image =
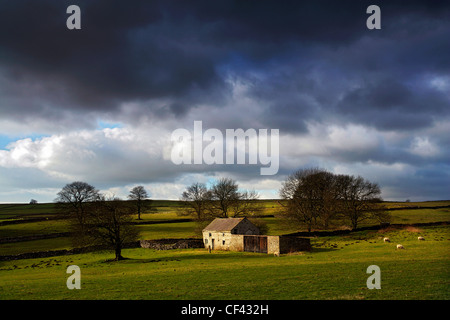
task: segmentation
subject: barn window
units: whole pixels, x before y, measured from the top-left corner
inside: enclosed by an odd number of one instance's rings
[[[210,232],[209,235],[210,238],[212,236]]]
[[[225,245],[225,240],[223,240],[222,243],[222,245]]]

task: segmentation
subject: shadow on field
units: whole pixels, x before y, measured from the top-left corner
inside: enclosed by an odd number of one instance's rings
[[[102,263],[123,263],[121,262],[130,263],[145,263],[162,262],[181,261],[180,259],[176,258],[166,258],[168,257],[162,258],[152,258],[154,259],[148,258],[133,258],[123,257],[122,259],[118,261],[114,259],[110,259],[102,261]]]
[[[312,247],[311,253],[329,252],[331,252],[336,251],[341,249],[337,247]]]
[[[200,260],[205,261],[238,261],[243,259],[247,260],[262,259],[275,256],[268,254],[261,253],[239,252],[234,252],[228,251],[207,253],[209,252],[205,251],[196,251],[188,253],[184,252],[180,251],[176,252],[167,252],[163,257],[141,258],[129,258],[128,260],[138,263],[167,262],[175,261],[177,262],[196,261]]]

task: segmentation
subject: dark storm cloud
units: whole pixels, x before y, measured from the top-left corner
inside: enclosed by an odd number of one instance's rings
[[[405,84],[392,79],[385,79],[375,83],[366,85],[348,92],[337,105],[337,110],[340,115],[357,123],[367,124],[382,129],[390,130],[393,129],[407,129],[411,130],[429,126],[438,118],[442,116],[448,116],[449,112],[450,104],[449,98],[442,92],[436,89],[426,88],[419,89],[413,88],[408,88]]]
[[[123,102],[138,102],[148,111],[165,116],[173,114],[181,117],[198,104],[207,103],[214,107],[225,105],[230,89],[220,69],[245,78],[246,70],[257,69],[263,73],[293,63],[297,67],[304,67],[305,74],[298,76],[302,69],[294,70],[285,78],[267,79],[259,83],[255,95],[267,109],[263,114],[267,119],[261,120],[269,125],[304,131],[304,120],[321,118],[320,113],[330,109],[335,83],[329,81],[327,70],[321,76],[321,84],[312,91],[308,91],[311,80],[307,74],[332,59],[338,68],[352,62],[359,64],[358,75],[344,71],[339,75],[344,81],[370,71],[387,58],[372,59],[371,53],[358,46],[350,57],[333,52],[343,47],[351,48],[361,37],[373,37],[375,42],[384,37],[415,37],[420,29],[424,38],[427,30],[438,30],[439,37],[423,42],[436,44],[402,56],[399,66],[387,61],[383,67],[388,70],[392,66],[399,70],[412,68],[416,70],[416,57],[434,64],[441,71],[448,67],[448,56],[437,51],[448,49],[448,41],[442,43],[443,33],[449,28],[444,19],[449,10],[445,2],[435,1],[430,4],[409,1],[407,6],[400,2],[381,1],[383,28],[378,34],[369,33],[365,26],[367,1],[260,1],[256,2],[244,1],[76,1],[82,11],[82,30],[70,31],[65,27],[67,6],[74,3],[67,1],[2,1],[0,13],[0,72],[6,82],[1,94],[12,110],[2,106],[2,116],[9,117],[24,111],[37,117],[47,112],[58,121],[70,116],[70,112],[118,112]],[[395,59],[405,52],[390,46],[386,48],[372,44],[375,50],[393,50]],[[12,92],[23,89],[23,85],[29,87],[20,98],[12,97]],[[155,106],[156,99],[166,99],[163,110]],[[360,89],[359,95],[374,95],[368,87]],[[358,92],[348,92],[344,99],[351,101]],[[340,105],[338,111],[346,112],[349,107]],[[409,50],[407,42],[402,48]],[[236,58],[240,60],[241,64],[235,64]]]
[[[146,100],[154,98],[169,97],[179,98],[188,96],[190,101],[196,101],[188,94],[192,90],[212,90],[223,82],[214,71],[214,60],[209,57],[207,50],[199,50],[181,35],[172,32],[171,27],[164,28],[163,11],[157,2],[144,3],[141,1],[133,3],[102,1],[78,1],[82,11],[82,30],[71,31],[66,28],[65,20],[68,16],[65,11],[69,3],[65,1],[28,1],[2,6],[0,21],[0,37],[2,45],[0,65],[5,78],[14,80],[8,85],[12,88],[24,83],[34,88],[36,84],[44,88],[32,96],[42,98],[41,108],[45,105],[54,107],[56,113],[62,108],[77,111],[103,111],[117,108],[121,102]],[[184,111],[176,106],[170,110],[175,113]],[[18,107],[26,109],[25,102]]]

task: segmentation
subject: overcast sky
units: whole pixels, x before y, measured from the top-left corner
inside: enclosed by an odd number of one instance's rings
[[[125,197],[133,186],[144,185],[153,199],[178,199],[182,191],[193,182],[209,182],[219,177],[232,177],[243,188],[257,190],[263,198],[276,198],[282,182],[289,174],[300,168],[320,167],[336,173],[358,175],[380,184],[384,200],[414,201],[450,199],[450,3],[446,1],[210,1],[88,1],[0,0],[0,202],[28,202],[31,198],[50,203],[64,185],[76,180],[85,181],[106,192]],[[279,129],[280,167],[276,175],[260,176],[260,165],[175,165],[170,158],[172,132],[180,127],[193,132],[194,121],[202,121],[203,129]],[[375,3],[381,8],[381,30],[368,30],[366,7]],[[81,8],[81,30],[68,30],[66,8],[73,3]]]

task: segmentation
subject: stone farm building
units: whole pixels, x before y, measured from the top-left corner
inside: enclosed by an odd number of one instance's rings
[[[303,238],[287,236],[276,236],[260,235],[260,229],[252,223],[246,218],[215,218],[207,227],[203,229],[203,241],[206,248],[213,250],[224,250],[237,251],[256,252],[272,254],[281,254],[299,251],[307,251],[311,250],[310,240],[307,238]]]

